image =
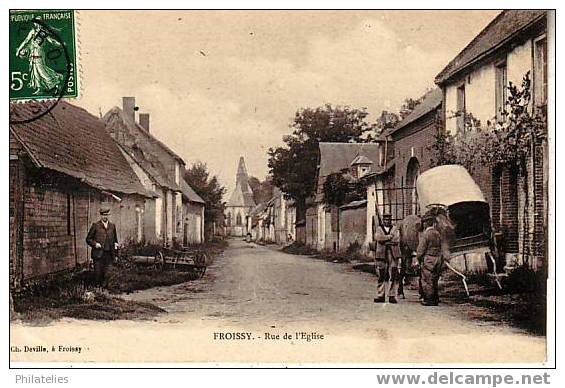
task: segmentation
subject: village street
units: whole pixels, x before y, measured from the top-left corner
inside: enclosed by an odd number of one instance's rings
[[[60,344],[63,332],[69,344],[81,344],[87,337],[91,347],[81,355],[63,354],[49,356],[68,360],[96,360],[135,361],[257,362],[291,363],[296,362],[359,362],[363,363],[412,362],[541,362],[545,353],[545,338],[528,335],[509,326],[469,319],[462,308],[450,305],[428,308],[421,306],[414,291],[408,290],[406,299],[396,305],[372,303],[376,277],[368,273],[356,271],[348,264],[337,264],[302,256],[289,255],[271,248],[232,239],[224,254],[216,258],[203,279],[178,285],[151,289],[123,296],[124,298],[156,304],[168,311],[152,321],[131,321],[99,322],[64,319],[41,329],[42,343],[50,343],[49,337],[58,338],[55,342]],[[314,333],[311,341],[296,338],[296,332]],[[12,338],[24,333],[21,325],[12,325]],[[24,331],[32,339],[36,328],[27,326]],[[287,332],[294,336],[290,341],[282,338]],[[273,337],[280,335],[279,339],[267,339],[266,332]]]

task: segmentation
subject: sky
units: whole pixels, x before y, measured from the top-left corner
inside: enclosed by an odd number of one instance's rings
[[[500,11],[114,11],[82,11],[78,14],[81,79],[81,97],[76,103],[96,115],[105,113],[114,106],[121,106],[121,96],[135,96],[139,112],[150,112],[152,133],[182,157],[188,165],[202,160],[228,189],[227,199],[234,186],[239,157],[244,156],[249,174],[262,179],[268,174],[267,149],[283,144],[282,137],[291,132],[290,125],[297,110],[303,107],[315,107],[328,103],[368,109],[370,121],[374,121],[383,109],[397,112],[406,97],[417,98],[433,85],[434,78]]]

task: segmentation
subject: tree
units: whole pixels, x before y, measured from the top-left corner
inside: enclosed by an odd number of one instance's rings
[[[221,222],[223,219],[224,209],[223,196],[225,192],[225,188],[220,184],[216,176],[210,177],[210,174],[205,163],[198,161],[185,171],[184,178],[201,198],[206,202],[205,213],[205,220],[207,223],[216,222]]]
[[[264,181],[261,181],[257,178],[253,176],[249,176],[248,182],[252,190],[255,203],[258,204],[266,202],[273,197],[273,192],[274,188],[272,178],[268,176]]]
[[[350,202],[363,199],[366,197],[366,190],[363,184],[355,180],[351,174],[347,171],[332,173],[326,177],[323,187],[323,200],[326,205],[339,207]]]
[[[403,103],[400,110],[400,115],[401,119],[403,119],[409,115],[416,107],[422,100],[422,98],[416,99],[410,98],[406,98]]]
[[[305,199],[312,195],[315,189],[317,168],[319,156],[318,146],[320,142],[364,142],[363,135],[375,129],[375,125],[366,121],[367,113],[365,108],[359,109],[327,105],[316,108],[305,108],[298,110],[290,127],[294,130],[292,134],[284,137],[285,146],[268,149],[269,159],[268,164],[274,185],[278,187],[289,197],[294,199],[297,204],[298,218],[303,216]]]

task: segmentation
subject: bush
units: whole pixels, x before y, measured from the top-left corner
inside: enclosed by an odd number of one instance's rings
[[[311,248],[300,242],[295,242],[283,248],[282,251],[286,253],[300,255],[314,255],[319,253],[315,249]]]
[[[504,280],[503,287],[507,293],[530,293],[534,292],[545,293],[545,286],[546,284],[544,271],[537,272],[525,266],[519,266],[512,270]]]

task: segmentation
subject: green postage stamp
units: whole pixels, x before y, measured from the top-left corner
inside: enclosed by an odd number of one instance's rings
[[[9,42],[10,100],[36,100],[70,98],[77,98],[79,94],[79,78],[77,74],[77,57],[75,11],[71,10],[41,10],[39,11],[16,11],[10,13],[9,30]]]

